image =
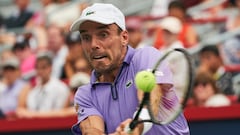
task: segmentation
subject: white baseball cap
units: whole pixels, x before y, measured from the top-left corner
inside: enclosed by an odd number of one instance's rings
[[[164,18],[163,18],[160,23],[160,26],[161,28],[166,30],[174,34],[179,34],[177,33],[181,32],[182,28],[182,25],[179,19],[175,17],[169,16]]]
[[[83,72],[79,72],[75,74],[70,78],[69,86],[72,88],[76,88],[81,86],[90,82],[90,75],[89,75],[86,73]]]
[[[10,58],[6,60],[1,63],[2,68],[8,67],[12,67],[16,69],[19,68],[20,64],[19,60],[15,57],[11,57],[13,58]]]
[[[126,30],[125,23],[125,17],[121,11],[118,8],[111,4],[100,3],[96,3],[91,6],[90,6],[83,10],[83,11],[80,17],[75,21],[73,23],[70,28],[70,31],[78,31],[81,24],[85,21],[92,21],[103,24],[107,25],[115,23],[116,24],[123,30]]]

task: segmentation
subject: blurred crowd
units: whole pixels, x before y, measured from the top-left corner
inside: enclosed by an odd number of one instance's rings
[[[28,8],[31,1],[27,0],[13,0],[16,9],[7,17],[0,16],[0,115],[9,118],[23,118],[61,116],[73,115],[76,111],[73,107],[73,97],[78,87],[89,82],[92,69],[84,56],[81,46],[81,40],[79,32],[70,33],[69,28],[73,20],[79,17],[83,8],[92,3],[80,2],[76,2],[68,0],[40,0],[41,6],[41,10],[33,11]],[[130,15],[126,17],[126,25],[130,36],[129,43],[134,48],[141,48],[145,46],[153,46],[161,51],[165,52],[173,48],[186,48],[192,55],[195,62],[195,81],[191,98],[188,104],[190,106],[208,107],[209,106],[224,106],[233,104],[238,102],[240,93],[240,38],[239,34],[240,18],[240,0],[224,0],[216,2],[215,0],[194,0],[190,2],[186,0],[161,0],[165,2],[166,13],[159,16],[152,16]],[[177,77],[174,81],[179,93],[184,86],[183,74],[186,69],[180,56],[177,55],[170,58],[170,68]],[[205,28],[206,24],[212,24],[218,33],[213,33],[211,37],[205,36],[210,34],[202,32]],[[220,42],[207,42],[213,37]],[[232,35],[237,30],[238,34],[231,36],[220,36],[225,34]]]

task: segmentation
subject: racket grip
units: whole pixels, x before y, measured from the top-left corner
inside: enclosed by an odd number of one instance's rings
[[[131,127],[130,129],[130,124],[127,124],[124,129],[124,132],[127,133],[131,133],[132,131]]]

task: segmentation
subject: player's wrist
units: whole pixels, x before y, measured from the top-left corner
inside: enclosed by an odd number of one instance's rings
[[[105,135],[105,134],[102,130],[92,127],[88,127],[90,128],[85,128],[87,129],[83,130],[82,134],[85,135]]]

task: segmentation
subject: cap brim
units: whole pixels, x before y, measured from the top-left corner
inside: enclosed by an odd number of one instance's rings
[[[5,69],[11,68],[18,69],[18,66],[16,65],[2,65],[2,68]]]
[[[91,16],[89,17],[85,17],[77,19],[79,20],[74,21],[70,28],[71,33],[72,32],[77,31],[79,31],[79,28],[82,23],[86,21],[91,21],[99,23],[106,25],[114,23],[115,22],[111,19],[105,17],[95,16]]]

